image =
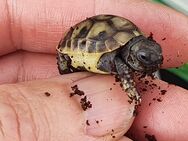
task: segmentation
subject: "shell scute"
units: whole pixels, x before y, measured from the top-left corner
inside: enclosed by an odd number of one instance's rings
[[[95,45],[96,47],[96,42],[94,41],[87,41],[86,50],[86,52],[91,53],[95,53],[96,52],[96,48]]]
[[[107,23],[108,22],[102,21],[100,22],[98,22],[94,24],[92,28],[91,28],[89,33],[88,34],[87,38],[92,39],[98,41],[103,41],[107,39],[109,37],[114,33],[115,33],[114,29],[110,27]]]
[[[113,38],[110,38],[105,41],[105,45],[109,51],[113,50],[114,48],[118,48],[119,47],[119,43]]]
[[[124,18],[116,16],[110,15],[98,15],[87,19],[77,24],[72,28],[70,30],[66,35],[64,39],[64,40],[61,41],[59,45],[61,49],[61,52],[70,53],[68,52],[74,51],[86,53],[100,53],[102,54],[106,52],[112,51],[124,45],[131,39],[136,36],[142,35],[141,34],[141,33],[137,27],[130,21]]]
[[[120,45],[124,45],[125,44],[136,35],[132,34],[134,33],[124,32],[117,32],[113,37]]]
[[[129,21],[124,19],[125,18],[119,17],[113,17],[111,20],[113,24],[117,30],[123,30],[127,31],[130,30],[131,31],[136,29],[136,27],[133,23]]]
[[[97,42],[96,45],[96,52],[105,52],[106,51],[106,47],[104,42]]]
[[[94,16],[90,18],[97,21],[98,19],[99,21],[102,20],[102,21],[110,19],[115,16],[112,15],[96,15],[98,16]]]
[[[91,26],[92,28],[93,22],[90,20],[86,20],[74,26],[74,29],[72,33],[71,39],[72,39],[79,38],[77,39],[81,38],[85,38],[87,35],[89,31],[90,33]]]

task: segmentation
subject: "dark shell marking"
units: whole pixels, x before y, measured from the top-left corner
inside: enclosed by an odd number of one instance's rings
[[[59,47],[63,50],[69,49],[73,51],[75,50],[83,52],[93,53],[98,52],[106,52],[114,50],[125,44],[132,38],[136,36],[134,32],[135,31],[139,32],[140,33],[139,29],[131,22],[130,21],[123,18],[111,15],[101,15],[99,16],[95,16],[87,19],[77,24],[73,27],[70,30],[66,35],[64,39],[60,42]]]

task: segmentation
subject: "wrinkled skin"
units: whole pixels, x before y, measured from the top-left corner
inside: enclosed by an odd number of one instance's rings
[[[186,141],[188,137],[187,133],[188,115],[188,91],[179,87],[168,84],[159,80],[154,80],[155,84],[168,91],[162,98],[162,102],[152,101],[154,97],[158,96],[158,87],[151,90],[149,87],[146,92],[142,92],[142,104],[139,108],[139,114],[136,118],[132,117],[132,112],[134,105],[131,105],[127,102],[128,98],[122,91],[119,85],[113,85],[115,79],[110,76],[93,75],[88,73],[78,73],[62,76],[58,74],[55,56],[56,56],[55,47],[62,35],[69,27],[85,18],[95,14],[108,13],[123,16],[128,18],[141,28],[146,33],[153,33],[155,39],[161,44],[164,54],[164,59],[163,68],[176,67],[188,61],[188,28],[188,17],[162,6],[144,1],[130,0],[125,1],[121,0],[117,2],[112,0],[106,1],[86,1],[85,5],[79,1],[74,1],[50,0],[34,2],[30,0],[24,3],[22,0],[12,1],[1,0],[0,3],[0,53],[1,57],[0,62],[0,82],[2,85],[0,87],[0,140],[7,141],[21,141],[55,141],[62,140],[73,141],[77,140],[88,141],[110,141],[114,140],[123,141],[131,141],[126,137],[121,137],[129,128],[132,125],[129,135],[132,134],[137,140],[144,141],[145,132],[151,135],[155,135],[156,139],[162,141]],[[77,84],[87,95],[93,103],[93,108],[84,112],[79,106],[78,97],[69,98],[70,86]],[[48,97],[44,94],[46,91],[52,94]],[[90,126],[86,126],[86,120],[90,120]],[[115,139],[111,136],[113,128]],[[139,83],[139,87],[142,88],[143,83]],[[100,120],[98,125],[95,120]],[[147,125],[147,129],[142,127]],[[109,90],[111,86],[113,90]],[[152,102],[150,106],[147,105]],[[161,39],[166,38],[166,40]],[[87,13],[86,9],[87,4]]]

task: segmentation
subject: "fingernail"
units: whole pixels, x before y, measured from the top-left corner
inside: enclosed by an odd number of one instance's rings
[[[128,101],[129,99],[126,93],[122,91],[121,86],[120,88],[119,83],[115,82],[115,78],[111,76],[97,75],[91,77],[74,82],[74,85],[77,85],[78,89],[84,92],[84,96],[81,98],[85,97],[87,102],[89,101],[90,103],[90,107],[86,108],[84,112],[85,116],[86,134],[94,136],[102,136],[107,135],[107,134],[113,138],[122,131],[122,134],[127,131],[132,123],[134,118],[133,114],[134,110],[134,105],[129,103]]]

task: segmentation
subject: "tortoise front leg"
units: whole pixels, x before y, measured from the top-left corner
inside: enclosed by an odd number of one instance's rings
[[[128,93],[128,95],[131,100],[135,100],[136,105],[138,105],[141,101],[140,95],[138,93],[135,87],[135,83],[133,79],[132,72],[131,73],[130,69],[120,58],[116,57],[115,60],[116,72],[117,70],[118,78],[120,79],[122,86],[123,90]]]
[[[65,74],[73,72],[71,70],[71,61],[69,57],[64,54],[58,52],[57,56],[57,60],[58,68],[60,74]]]

